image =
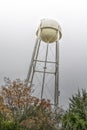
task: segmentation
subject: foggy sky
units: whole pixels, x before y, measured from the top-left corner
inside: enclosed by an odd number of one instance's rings
[[[87,84],[87,1],[85,0],[31,0],[33,1],[25,0],[1,0],[0,3],[0,84],[3,84],[3,80],[4,76],[10,77],[12,79],[19,78],[24,79],[26,78],[33,49],[35,42],[35,38],[36,38],[35,34],[41,19],[46,18],[50,18],[55,20],[58,21],[61,26],[62,30],[62,34],[63,36],[61,40],[60,41],[60,105],[64,107],[66,107],[69,101],[68,98],[72,96],[72,94],[76,93],[79,87],[80,89],[85,88],[86,90]]]

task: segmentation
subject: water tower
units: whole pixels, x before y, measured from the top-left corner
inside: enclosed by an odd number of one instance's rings
[[[28,74],[26,80],[26,84],[33,87],[35,93],[35,97],[36,96],[42,99],[43,98],[51,100],[51,102],[54,106],[58,106],[59,102],[59,40],[60,40],[62,36],[61,29],[60,25],[54,20],[46,19],[42,19],[39,27],[36,33],[36,40],[34,50],[32,56],[31,62],[29,68]]]

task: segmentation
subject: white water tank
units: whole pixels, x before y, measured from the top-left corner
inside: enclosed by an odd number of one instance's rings
[[[36,34],[40,39],[41,37],[41,40],[47,43],[52,43],[61,39],[62,36],[61,29],[60,25],[54,20],[47,19],[43,19],[42,21],[41,19],[41,23],[36,33]]]

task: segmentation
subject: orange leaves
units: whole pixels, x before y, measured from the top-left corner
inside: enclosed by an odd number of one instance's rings
[[[4,103],[10,107],[10,108],[14,107],[18,109],[20,109],[21,106],[24,110],[24,107],[29,108],[30,105],[39,106],[44,109],[50,109],[51,107],[49,99],[47,102],[45,99],[43,99],[41,100],[35,97],[31,96],[32,91],[31,88],[32,87],[27,86],[22,82],[19,80],[14,81],[12,82],[8,79],[5,78],[6,84],[2,89],[2,96],[4,100]],[[22,111],[24,111],[23,109]]]
[[[3,103],[3,98],[0,94],[0,113],[5,107],[5,105]]]
[[[47,101],[44,99],[42,99],[40,104],[43,109],[50,109],[51,107],[50,100],[47,100]]]
[[[47,102],[45,99],[43,99],[41,100],[37,98],[33,97],[34,105],[31,110],[30,108],[29,110],[29,114],[27,118],[20,123],[20,125],[21,125],[25,128],[29,129],[33,129],[37,130],[43,126],[43,128],[45,124],[46,126],[46,124],[51,126],[53,124],[53,120],[51,118],[51,107],[49,99]]]
[[[8,85],[3,87],[2,90],[2,94],[4,98],[5,103],[9,105],[13,105],[11,106],[15,105],[16,106],[25,105],[27,101],[28,103],[29,100],[28,99],[30,98],[31,88],[29,87],[27,87],[22,83],[15,81],[13,83],[9,84]]]
[[[56,124],[58,124],[57,120],[55,115],[56,115],[51,106],[50,100],[35,98],[37,97],[32,96],[32,91],[31,87],[27,86],[22,82],[19,80],[18,80],[11,82],[11,80],[5,78],[6,83],[2,88],[0,98],[0,111],[4,118],[5,119],[8,121],[10,121],[18,123],[18,127],[19,125],[21,128],[21,130],[29,129],[34,130],[56,130],[55,125]]]
[[[31,92],[31,88],[27,86],[24,86],[26,85],[22,82],[17,80],[12,82],[8,79],[5,78],[6,83],[2,88],[1,92],[4,105],[7,105],[10,110],[11,110],[14,117],[12,118],[16,117],[14,118],[17,119],[17,117],[21,117],[25,110],[25,109],[29,108],[29,107],[33,101],[32,102]],[[1,97],[0,99],[1,101]]]
[[[8,78],[7,80],[5,79],[6,80],[6,84],[5,85],[2,89],[2,95],[0,97],[0,111],[3,110],[4,115],[5,115],[11,118],[11,120],[18,121],[22,127],[23,126],[25,128],[37,130],[39,130],[46,126],[46,125],[50,126],[49,129],[53,127],[54,122],[52,118],[52,110],[50,102],[50,100],[40,99],[35,97],[30,94],[32,94],[32,90],[31,87],[27,86],[22,82],[19,80],[18,80],[11,82]]]
[[[0,94],[0,103],[4,102],[3,101],[3,98]]]
[[[3,114],[5,119],[9,119],[10,121],[11,117],[11,110],[5,105],[3,101],[3,97],[1,95],[0,97],[0,113]]]

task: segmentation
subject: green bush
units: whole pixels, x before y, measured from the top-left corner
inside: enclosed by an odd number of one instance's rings
[[[19,128],[18,124],[17,124],[13,122],[6,121],[2,121],[0,125],[0,130],[19,130]]]

